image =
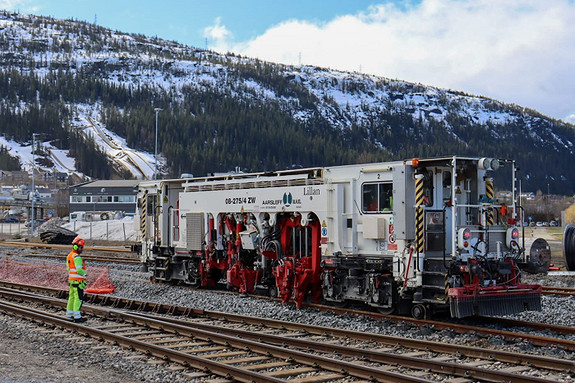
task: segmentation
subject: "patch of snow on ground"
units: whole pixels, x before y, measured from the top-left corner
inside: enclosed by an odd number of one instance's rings
[[[136,223],[133,217],[128,217],[118,220],[112,220],[88,222],[84,221],[72,221],[61,226],[64,228],[76,232],[79,236],[85,240],[98,240],[121,241],[132,243],[136,241],[137,232]]]

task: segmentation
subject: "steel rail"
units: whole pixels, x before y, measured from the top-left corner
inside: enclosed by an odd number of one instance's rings
[[[542,293],[549,295],[570,296],[571,296],[575,295],[575,288],[562,287],[546,286],[542,286]]]
[[[87,261],[99,262],[122,263],[128,263],[141,264],[140,260],[136,258],[120,257],[115,257],[97,256],[82,254],[82,258]],[[18,254],[19,256],[37,258],[45,258],[62,259],[66,259],[67,255],[59,254]]]
[[[363,333],[347,330],[280,321],[254,317],[245,317],[240,315],[171,305],[120,298],[96,294],[86,294],[87,299],[90,303],[143,311],[194,317],[202,316],[217,319],[225,319],[252,324],[265,323],[270,326],[283,327],[295,330],[304,330],[318,334],[326,333],[335,336],[348,337],[359,340],[375,340],[381,343],[393,346],[399,344],[410,348],[462,355],[472,357],[497,360],[510,363],[530,363],[536,367],[565,371],[575,371],[574,361],[555,359],[534,355],[522,355],[512,352],[493,350],[487,350],[469,346],[435,342],[370,333]],[[540,346],[553,346],[557,345],[569,349],[575,349],[575,341],[500,330],[493,330],[470,326],[464,326],[471,331],[485,335],[499,335],[508,339],[522,338]],[[63,297],[67,296],[67,291],[42,287],[42,291]],[[450,329],[449,324],[438,322],[442,328]],[[0,280],[0,285],[13,286],[13,283],[4,283]],[[28,290],[31,286],[19,285]],[[543,329],[548,325],[541,324]]]
[[[286,380],[276,378],[271,376],[225,364],[163,347],[142,341],[90,327],[67,320],[59,318],[51,314],[47,314],[40,311],[24,307],[3,302],[0,302],[0,310],[13,313],[26,318],[32,318],[45,323],[48,323],[86,334],[94,338],[115,342],[128,348],[137,350],[163,359],[167,359],[181,364],[187,366],[201,370],[206,370],[217,375],[237,380],[243,382],[259,382],[263,383],[270,382],[285,383]]]
[[[457,363],[420,358],[387,352],[317,342],[303,339],[281,336],[223,327],[195,322],[191,323],[186,321],[143,314],[138,314],[147,318],[165,321],[190,328],[203,330],[211,332],[215,330],[219,333],[254,340],[284,347],[289,346],[307,350],[308,352],[317,351],[367,359],[374,362],[389,364],[395,364],[414,369],[429,370],[438,373],[448,374],[468,378],[480,379],[493,382],[502,382],[507,381],[516,383],[551,382],[550,380],[529,376],[523,376],[499,370],[491,370],[479,367]],[[522,358],[517,358],[519,363],[526,363]],[[575,367],[575,362],[571,362],[571,367]],[[547,362],[551,362],[552,358],[547,358]],[[378,341],[372,336],[371,340]],[[541,366],[548,369],[547,365]]]
[[[49,244],[34,242],[27,242],[5,241],[0,241],[0,246],[15,247],[30,247],[49,248],[70,250],[72,245]],[[124,247],[116,247],[94,246],[85,246],[83,251],[95,251],[110,252],[129,253],[133,253],[131,250]]]
[[[348,338],[363,341],[373,341],[392,346],[400,345],[404,347],[435,352],[497,361],[509,363],[529,365],[539,368],[543,368],[561,371],[575,371],[575,361],[525,354],[524,355],[506,351],[490,350],[467,346],[436,342],[371,333],[364,333],[355,331],[309,325],[255,317],[249,317],[233,314],[198,310],[188,311],[187,316],[194,317],[205,317],[209,319],[223,320],[254,325],[263,325],[268,327],[296,331],[304,331],[310,334],[327,335],[335,337]],[[35,299],[36,301],[54,304],[51,298],[7,290],[0,288],[0,294],[6,294],[24,299]],[[217,330],[228,335],[238,331],[194,322],[193,326],[210,331]],[[183,322],[176,319],[162,318],[162,320],[184,325],[190,326],[190,322]],[[98,315],[105,316],[104,312],[91,305],[85,307]],[[136,304],[129,308],[144,310],[152,308],[159,308],[159,306],[152,306],[146,307]],[[56,301],[57,305],[64,307],[64,302]],[[248,334],[243,335],[247,338],[253,337]],[[114,307],[125,306],[113,304]],[[145,314],[138,315],[152,317]],[[116,303],[114,300],[108,303]],[[329,349],[334,347],[330,344]],[[159,311],[166,312],[163,310],[154,310]]]
[[[179,334],[201,339],[220,344],[248,350],[253,352],[293,361],[305,365],[322,368],[327,370],[365,379],[387,382],[428,382],[428,380],[399,373],[353,363],[341,360],[325,357],[273,345],[225,334],[219,328],[217,333],[212,330],[206,330],[190,327],[190,324],[184,325],[168,322],[164,318],[156,319],[152,317],[122,312],[121,317],[126,320],[130,319],[134,322],[155,328],[172,331]]]
[[[196,317],[205,316],[212,319],[234,321],[254,325],[264,325],[274,328],[284,328],[295,331],[303,330],[313,334],[348,338],[363,341],[375,341],[390,346],[400,345],[409,348],[464,356],[468,357],[502,361],[500,362],[530,364],[536,367],[564,371],[575,371],[575,361],[559,359],[536,355],[521,355],[514,352],[485,349],[475,347],[445,343],[373,333],[367,333],[330,327],[316,326],[256,317],[247,317],[235,314],[210,311],[188,313],[188,316]]]
[[[403,374],[330,358],[310,354],[306,352],[285,349],[285,348],[212,332],[171,323],[160,320],[110,309],[109,316],[152,328],[200,339],[265,355],[292,361],[298,363],[365,379],[386,382],[424,383],[429,380]],[[238,380],[244,382],[285,382],[287,381],[263,374],[217,362],[130,338],[72,322],[40,311],[5,302],[0,302],[0,310],[12,312],[25,317],[31,317],[38,320],[78,331],[92,337],[118,343],[126,347],[149,353],[155,356],[199,369],[207,369],[214,374]]]
[[[571,350],[575,350],[575,341],[549,337],[545,337],[523,333],[519,333],[503,330],[493,329],[458,323],[437,321],[438,320],[418,319],[384,314],[338,308],[322,305],[307,305],[320,310],[331,311],[338,314],[352,314],[370,317],[373,319],[386,319],[398,322],[402,322],[411,323],[420,326],[430,326],[436,329],[447,329],[452,330],[458,333],[467,333],[474,332],[481,335],[492,335],[501,336],[507,339],[520,338],[528,340],[538,346],[559,346]],[[570,334],[575,333],[573,328],[565,326],[547,324],[535,322],[509,320],[504,318],[494,317],[479,317],[483,320],[485,318],[491,322],[496,323],[503,323],[507,321],[518,327],[531,327],[537,329],[551,329],[556,332],[566,334]]]
[[[495,317],[480,317],[482,322],[486,322],[490,324],[502,326],[507,327],[526,327],[542,331],[548,331],[550,330],[558,334],[575,334],[575,327],[564,326],[545,323],[535,322],[528,322],[520,320],[516,320],[512,319]]]

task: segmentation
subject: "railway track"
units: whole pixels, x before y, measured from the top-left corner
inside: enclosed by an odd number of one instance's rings
[[[574,296],[575,294],[575,288],[562,287],[542,286],[542,292],[545,294],[549,295],[570,296]]]
[[[130,312],[124,309],[87,305],[85,310],[93,315],[89,324],[76,324],[61,318],[62,310],[53,313],[66,303],[61,299],[2,288],[0,294],[6,299],[40,303],[52,308],[39,310],[5,301],[0,302],[0,310],[78,332],[98,339],[116,343],[128,348],[220,376],[240,381],[267,382],[284,381],[305,382],[370,380],[375,381],[418,382],[458,378],[462,381],[490,381],[535,382],[568,381],[570,371],[575,371],[575,362],[537,356],[530,356],[452,345],[424,342],[406,338],[390,337],[300,324],[187,309],[187,319],[168,318],[144,312],[144,304],[139,305],[140,312]],[[163,311],[157,305],[152,311]]]
[[[90,251],[99,252],[122,253],[127,253],[134,254],[131,250],[125,247],[88,246],[86,246],[84,250],[86,252],[82,255],[86,260],[95,261],[139,264],[140,260],[134,256],[118,257],[98,256],[88,255],[85,253]],[[71,246],[67,245],[49,244],[30,242],[0,241],[0,246],[13,247],[24,247],[35,248],[56,249],[69,250]],[[562,287],[542,286],[542,290],[543,294],[550,295],[570,296],[575,295],[575,288]],[[33,257],[60,258],[65,258],[65,255],[59,256],[60,255],[36,254],[31,253],[23,255]]]
[[[447,329],[459,333],[467,333],[471,332],[485,336],[499,336],[505,339],[515,339],[519,337],[527,340],[533,344],[539,346],[544,346],[555,345],[568,350],[575,350],[575,342],[569,339],[562,339],[551,337],[534,335],[529,333],[529,329],[541,331],[552,331],[557,334],[571,335],[575,334],[575,328],[534,322],[521,321],[502,318],[486,317],[480,318],[475,325],[470,325],[468,320],[463,323],[448,321],[449,322],[434,320],[421,320],[405,317],[401,317],[370,312],[363,310],[353,310],[320,305],[307,305],[310,307],[325,311],[331,311],[343,315],[361,315],[370,317],[376,320],[390,320],[411,323],[417,326],[427,326],[436,329]],[[90,261],[133,263],[140,263],[137,259],[133,258],[89,256],[85,254],[85,258]],[[33,257],[45,257],[64,258],[64,255],[52,255],[41,253],[29,254]],[[553,292],[557,288],[548,288]],[[261,299],[269,299],[261,296],[257,297]],[[567,291],[575,289],[561,289]],[[178,311],[179,309],[172,309],[172,311]],[[124,303],[114,303],[122,305]],[[485,325],[489,325],[486,329]]]
[[[136,258],[132,257],[122,257],[108,256],[104,256],[84,255],[83,253],[82,258],[86,261],[104,262],[115,263],[140,264],[140,260]],[[65,260],[67,255],[55,254],[50,254],[28,253],[23,254],[19,254],[20,256],[36,258],[40,258],[59,259]]]
[[[82,257],[85,260],[90,261],[116,263],[136,264],[140,264],[140,260],[131,252],[124,248],[96,247],[86,247]],[[24,253],[5,252],[6,255],[15,255],[34,258],[66,259],[67,253],[70,249],[70,245],[55,245],[31,243],[24,243],[20,246],[34,249],[38,248],[47,249],[64,250],[60,253],[49,253],[45,251],[30,252]],[[108,254],[117,254],[119,255],[97,255],[89,254],[92,252],[104,252]],[[8,247],[12,247],[12,243],[0,242],[0,244]],[[132,256],[120,256],[119,254],[125,254],[127,253],[132,254]]]
[[[486,336],[500,336],[506,339],[523,338],[538,346],[556,345],[569,350],[575,350],[575,342],[568,339],[559,339],[529,334],[526,329],[532,329],[540,331],[552,331],[557,334],[575,335],[575,328],[571,327],[542,323],[515,320],[496,317],[481,317],[475,325],[469,325],[469,318],[464,323],[413,318],[382,314],[370,311],[359,310],[314,304],[306,304],[305,306],[324,311],[330,311],[342,315],[361,315],[377,320],[388,320],[411,323],[417,326],[428,326],[437,329],[448,329],[458,333],[468,333],[472,332]],[[115,263],[140,264],[137,258],[98,256],[84,255],[85,260]],[[64,259],[65,255],[38,253],[30,253],[26,254],[18,254],[31,257]],[[547,288],[551,291],[559,290],[563,292],[568,292],[575,289],[563,288]],[[261,299],[271,299],[264,296],[252,296]],[[231,292],[221,291],[222,294],[236,294]],[[510,331],[514,328],[518,331]],[[519,332],[523,333],[520,337]]]
[[[27,242],[5,241],[0,241],[0,246],[11,247],[22,247],[35,248],[56,249],[60,249],[70,251],[71,245],[48,244],[36,242]],[[125,253],[133,253],[131,250],[124,247],[117,247],[95,246],[85,246],[84,249],[85,252],[90,251],[102,252]]]
[[[552,331],[558,334],[575,334],[575,328],[550,324],[515,320],[496,317],[482,317],[477,325],[469,325],[469,319],[463,323],[448,321],[444,321],[425,319],[417,319],[393,315],[389,315],[363,310],[356,310],[316,304],[305,304],[306,307],[314,308],[323,311],[330,311],[342,315],[361,315],[369,317],[376,320],[388,320],[411,323],[418,326],[428,326],[438,329],[448,329],[458,333],[465,333],[474,332],[482,335],[491,336],[501,336],[506,339],[516,338],[515,332],[508,330],[512,328],[520,329],[528,328],[543,331]],[[568,340],[555,340],[526,333],[522,337],[528,340],[535,345],[540,346],[547,346],[551,344],[555,344],[566,349],[575,349],[575,342]],[[96,261],[118,263],[139,264],[139,260],[135,258],[121,257],[94,256],[84,255],[84,258],[89,261]],[[65,255],[38,253],[23,254],[31,257],[46,258],[65,259]],[[254,297],[261,299],[272,299],[267,297],[254,295]],[[223,294],[236,294],[232,292],[219,291]],[[492,326],[486,329],[485,325]]]
[[[567,326],[555,325],[550,324],[517,320],[497,317],[478,317],[476,321],[480,323],[476,325],[469,325],[470,318],[465,319],[465,323],[451,321],[445,321],[426,319],[418,319],[393,315],[382,314],[363,310],[354,310],[314,304],[309,304],[305,306],[325,311],[331,311],[338,314],[343,315],[349,314],[366,316],[376,320],[388,320],[411,323],[418,326],[428,326],[437,329],[449,329],[458,333],[468,333],[473,332],[481,335],[490,336],[501,336],[506,339],[521,338],[525,339],[538,346],[558,345],[566,349],[575,350],[575,341],[550,337],[543,337],[527,333],[515,332],[508,330],[509,328],[516,328],[531,329],[545,331],[551,331],[557,334],[562,334],[571,335],[575,334],[575,328]],[[485,327],[486,324],[492,326],[497,326],[498,328]],[[497,329],[502,327],[508,329],[506,330]]]

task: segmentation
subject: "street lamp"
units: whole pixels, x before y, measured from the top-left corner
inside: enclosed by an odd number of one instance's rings
[[[156,114],[156,121],[155,140],[155,152],[154,156],[155,160],[154,171],[154,181],[157,177],[157,156],[158,136],[158,113],[164,109],[159,108],[155,108],[154,110]]]
[[[32,192],[31,213],[31,217],[30,221],[31,233],[32,237],[34,235],[35,211],[34,213],[35,191],[35,157],[34,152],[36,144],[36,137],[40,134],[33,133],[32,154]]]

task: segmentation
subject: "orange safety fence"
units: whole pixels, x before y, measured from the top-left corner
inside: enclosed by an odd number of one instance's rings
[[[69,286],[68,281],[68,273],[65,265],[60,265],[42,262],[38,263],[31,263],[19,262],[8,260],[0,260],[0,280],[3,280],[14,283],[34,285],[67,290]],[[109,279],[109,269],[106,267],[90,267],[88,264],[87,269],[88,274],[86,292],[99,294],[112,293],[116,291],[115,287]]]

